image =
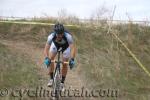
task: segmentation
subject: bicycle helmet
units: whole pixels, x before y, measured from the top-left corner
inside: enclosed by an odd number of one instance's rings
[[[56,25],[55,23],[54,30],[56,34],[60,34],[64,33],[64,28],[63,24],[57,23]]]

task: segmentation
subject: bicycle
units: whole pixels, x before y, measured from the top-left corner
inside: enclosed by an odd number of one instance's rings
[[[52,84],[53,93],[56,95],[54,97],[58,100],[60,97],[61,88],[60,90],[61,79],[61,75],[62,77],[61,72],[61,64],[65,63],[68,64],[70,63],[68,62],[64,62],[60,60],[60,53],[62,50],[62,49],[61,47],[58,51],[58,57],[56,62],[56,60],[50,61],[56,63],[55,72],[54,70],[54,74],[53,77],[54,75],[53,82],[53,86]]]

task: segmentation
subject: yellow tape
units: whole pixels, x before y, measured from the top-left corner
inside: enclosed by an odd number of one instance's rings
[[[134,54],[133,52],[132,54],[132,52],[123,42],[116,34],[112,32],[112,33],[119,41],[129,53],[138,64],[145,72],[146,73],[147,73],[150,78],[150,73],[142,63],[141,63],[139,59],[137,59],[137,58]],[[111,20],[111,23],[109,25],[108,32],[106,33],[109,33],[111,29],[111,25],[112,21],[114,20]],[[115,5],[113,12],[112,17],[112,18],[113,19],[116,7]]]
[[[1,20],[0,23],[11,23],[22,24],[26,24],[39,25],[51,25],[49,26],[56,25],[52,23],[48,23],[34,22],[29,22],[25,21],[27,22],[23,21],[14,21],[8,20],[10,21],[5,21]],[[71,26],[80,27],[78,25],[63,25],[66,26],[70,26],[73,27]]]
[[[132,52],[122,41],[116,34],[112,32],[112,33],[119,41],[125,48],[133,58],[138,64],[148,75],[150,78],[150,73],[146,68],[140,61],[141,60],[138,60],[136,56],[135,56],[133,52],[132,54]]]

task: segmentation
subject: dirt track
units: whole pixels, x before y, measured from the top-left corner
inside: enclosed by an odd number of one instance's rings
[[[47,90],[48,89],[50,89],[47,86],[48,78],[49,78],[47,74],[47,70],[48,69],[44,68],[43,59],[44,59],[43,54],[43,48],[38,48],[33,45],[30,44],[25,42],[8,41],[6,40],[0,40],[0,44],[1,43],[7,46],[11,49],[27,55],[29,56],[29,60],[30,59],[34,62],[37,67],[38,73],[40,77],[39,76],[39,81],[42,87]],[[67,97],[65,97],[63,97],[62,100],[73,100],[71,99],[76,100],[74,99],[83,100],[87,100],[87,98],[79,97],[73,97],[74,93],[73,91],[76,89],[77,90],[79,90],[79,92],[82,92],[82,87],[83,89],[84,84],[83,80],[82,80],[80,75],[79,75],[78,71],[80,71],[80,66],[78,63],[78,67],[75,68],[77,69],[71,70],[69,68],[65,84],[65,89],[68,90],[69,90],[70,94],[69,96],[71,97],[68,97],[67,96],[68,94],[63,95]],[[51,100],[48,98],[42,98],[42,100],[45,99],[43,100],[47,99],[45,100]],[[79,94],[75,95],[78,96],[78,95]],[[89,99],[91,100],[93,98]],[[39,99],[41,100],[41,98]]]

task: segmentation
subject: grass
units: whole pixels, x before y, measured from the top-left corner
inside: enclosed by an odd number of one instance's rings
[[[133,59],[123,47],[118,43],[118,48],[116,39],[111,37],[112,36],[105,33],[107,32],[103,33],[100,29],[99,32],[95,32],[98,34],[92,34],[96,31],[91,32],[91,31],[84,32],[86,33],[81,33],[82,35],[80,36],[87,36],[86,39],[82,39],[82,37],[78,37],[78,45],[83,45],[78,47],[80,54],[81,52],[80,61],[83,64],[80,66],[83,70],[85,75],[85,81],[86,79],[89,86],[89,87],[98,88],[116,88],[120,90],[120,97],[119,95],[120,100],[126,98],[124,99],[133,100],[147,100],[150,98],[149,95],[150,91],[149,90],[149,85],[150,83],[148,75],[139,67]],[[135,53],[137,57],[146,67],[150,72],[148,65],[149,65],[148,59],[150,59],[149,51],[148,50],[150,43],[148,42],[149,40],[150,34],[147,32],[150,32],[148,27],[147,30],[141,30],[144,31],[142,35],[136,32],[139,32],[138,28],[140,28],[140,27],[136,25],[131,27],[133,27],[131,31],[133,34],[132,44],[130,44],[130,49]],[[120,31],[119,37],[127,44],[128,44],[128,40],[129,39],[123,38],[128,36],[126,35],[129,35],[124,33],[128,32],[128,28],[126,28],[119,26],[121,28],[117,30]],[[142,41],[146,41],[142,44],[141,43]]]
[[[14,89],[32,88],[37,86],[39,85],[38,80],[38,76],[36,67],[27,55],[23,54],[20,54],[19,51],[15,51],[0,43],[0,71],[1,69],[0,78],[0,85],[1,89],[6,88],[9,90]],[[14,99],[13,97],[2,97],[3,100]]]
[[[21,55],[17,53],[19,52],[13,52],[4,45],[2,44],[0,44],[0,49],[1,63],[1,67],[0,67],[2,71],[3,76],[6,76],[6,78],[4,78],[1,82],[1,83],[6,82],[6,83],[0,85],[3,86],[9,87],[17,85],[24,85],[20,82],[24,81],[22,82],[32,83],[29,85],[35,85],[33,84],[37,79],[37,77],[35,77],[36,75],[32,78],[31,77],[33,73],[36,73],[36,70],[34,70],[35,66],[36,65],[33,65],[31,61],[28,59],[26,55]]]
[[[66,27],[71,32],[74,37],[75,41],[78,51],[77,58],[78,66],[80,70],[79,73],[84,80],[83,80],[87,85],[87,87],[97,89],[106,89],[110,88],[115,89],[119,89],[119,95],[118,100],[150,100],[150,86],[149,88],[150,81],[148,76],[139,66],[133,59],[121,44],[110,34],[106,34],[108,27],[96,27],[98,28],[81,26],[82,27]],[[121,40],[128,46],[137,57],[146,67],[150,71],[149,65],[150,65],[149,61],[150,57],[150,40],[149,42],[150,34],[150,27],[146,26],[142,26],[135,24],[130,25],[126,24],[113,26],[114,31],[119,33],[118,35]],[[34,44],[38,47],[43,48],[48,35],[52,28],[52,26],[32,25],[5,24],[0,23],[0,38],[8,40],[16,40],[29,42]],[[10,61],[9,66],[19,66],[15,68],[18,72],[20,67],[23,63],[23,66],[27,66],[25,61],[23,60],[27,57],[18,56],[17,58],[15,54],[15,58],[12,56],[8,56],[7,59],[17,59]],[[17,75],[19,80],[23,81],[21,77],[25,79],[31,78],[32,79],[36,78],[36,75],[31,77],[29,76],[19,76],[16,72],[12,73],[12,77]],[[20,71],[25,73],[19,73],[23,75],[26,73],[34,73],[21,67]],[[3,50],[1,54],[7,54],[3,48],[3,44],[0,50]],[[17,79],[13,86],[21,84]],[[31,80],[25,82],[33,84]],[[34,66],[31,61],[31,66],[35,67]],[[4,77],[9,77],[8,72],[7,75]],[[112,100],[117,98],[108,98]],[[1,61],[1,65],[5,65]],[[10,68],[11,71],[15,69]],[[131,37],[127,35],[133,36]],[[6,85],[9,86],[9,84]]]

